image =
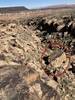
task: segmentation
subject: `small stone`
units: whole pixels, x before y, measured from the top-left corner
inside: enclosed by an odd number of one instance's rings
[[[64,32],[64,37],[67,37],[68,33],[69,32]]]
[[[60,32],[65,31],[65,24],[61,24],[63,25],[60,25],[57,27],[57,31]]]
[[[47,80],[47,85],[49,85],[49,86],[54,88],[55,90],[57,87],[58,83],[51,79],[48,81]]]

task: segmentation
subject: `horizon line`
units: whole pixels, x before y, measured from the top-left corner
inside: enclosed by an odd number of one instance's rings
[[[75,5],[75,3],[70,3],[72,4],[66,3],[62,4],[53,4],[46,6],[48,5],[44,6],[36,7],[29,8],[31,7],[27,7],[24,5],[16,5],[8,6],[10,5],[6,6],[0,6],[0,8],[4,8],[15,7],[24,7],[30,9],[40,9],[45,8],[52,7],[56,6],[55,7],[68,6],[70,6]]]

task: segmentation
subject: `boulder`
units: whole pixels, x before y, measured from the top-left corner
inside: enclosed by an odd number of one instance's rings
[[[65,60],[66,62],[66,56],[64,52],[61,56],[56,58],[56,60],[53,60],[51,63],[53,67],[61,67],[62,64]]]
[[[51,100],[53,97],[54,99],[53,100],[60,100],[60,97],[57,91],[53,88],[45,83],[41,80],[37,81],[32,85],[33,90],[35,91],[39,98],[39,100]]]
[[[50,55],[49,59],[52,66],[56,68],[57,67],[61,67],[62,64],[66,62],[66,55],[64,51],[63,53],[60,49],[58,52],[58,50],[54,52],[52,52],[54,53]]]
[[[10,66],[6,66],[0,69],[0,100],[39,100],[39,99],[36,93],[35,92],[34,90],[32,94],[29,87],[32,87],[27,84],[28,83],[33,81],[33,82],[35,81],[37,76],[35,70],[34,70],[31,68],[25,66],[25,68],[22,66],[12,66],[8,65]]]
[[[65,24],[61,24],[63,25],[59,25],[57,28],[57,31],[60,32],[65,32],[66,30]]]
[[[72,26],[71,32],[71,36],[75,37],[75,21]]]

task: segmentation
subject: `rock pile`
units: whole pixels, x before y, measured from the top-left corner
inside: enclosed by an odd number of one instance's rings
[[[31,18],[27,20],[25,19],[20,19],[17,21],[10,22],[9,20],[8,22],[2,21],[0,23],[0,100],[75,100],[75,31],[75,21],[73,17],[71,16],[64,16],[60,19],[55,17],[51,18],[43,17]]]

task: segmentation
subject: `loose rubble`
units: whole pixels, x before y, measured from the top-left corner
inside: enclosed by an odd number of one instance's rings
[[[24,19],[20,19],[13,21],[6,21],[0,22],[0,100],[75,100],[75,18],[72,17],[72,15],[70,16],[63,16],[59,19],[60,18],[54,17],[50,18],[46,16],[41,17],[39,16],[35,18]]]

